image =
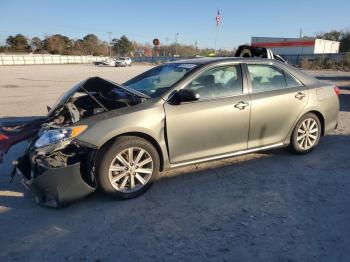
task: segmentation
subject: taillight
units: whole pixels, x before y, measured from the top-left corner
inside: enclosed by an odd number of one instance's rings
[[[340,89],[336,86],[334,86],[334,90],[337,96],[339,96],[340,92]]]

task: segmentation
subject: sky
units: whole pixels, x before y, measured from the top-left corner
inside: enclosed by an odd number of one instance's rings
[[[81,38],[90,33],[96,34],[101,40],[108,40],[108,32],[112,32],[112,38],[117,38],[124,34],[130,39],[142,43],[151,43],[154,38],[159,38],[161,43],[171,43],[175,41],[175,34],[178,33],[178,43],[195,45],[196,40],[199,48],[213,48],[215,44],[215,38],[217,29],[217,47],[229,50],[241,44],[250,43],[251,36],[292,37],[299,37],[300,28],[305,36],[312,36],[316,33],[328,31],[332,29],[341,30],[350,29],[350,21],[349,16],[350,0],[315,0],[311,1],[299,0],[272,0],[268,1],[254,0],[245,1],[223,0],[150,0],[96,1],[86,0],[58,0],[54,1],[42,0],[0,0],[0,43],[3,44],[7,36],[19,33],[29,37],[38,36],[42,38],[46,35],[58,33],[74,38]],[[216,28],[215,16],[219,8],[221,16],[221,24]]]

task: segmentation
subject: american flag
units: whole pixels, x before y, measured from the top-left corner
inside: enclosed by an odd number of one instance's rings
[[[216,23],[217,27],[218,27],[221,21],[221,18],[219,10],[217,11],[217,15],[215,19],[216,19]]]

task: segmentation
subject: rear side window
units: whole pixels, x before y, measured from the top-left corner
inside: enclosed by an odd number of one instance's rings
[[[285,78],[284,73],[283,71],[279,69],[269,65],[259,65],[255,64],[257,65],[248,65],[248,68],[250,75],[253,91],[254,92],[261,92],[273,90],[286,88],[287,86]]]
[[[270,65],[254,64],[250,64],[252,65],[248,65],[248,70],[250,74],[251,83],[252,83],[253,92],[262,92],[275,90],[287,88],[292,87],[297,87],[302,85],[298,80],[288,73],[280,69]]]

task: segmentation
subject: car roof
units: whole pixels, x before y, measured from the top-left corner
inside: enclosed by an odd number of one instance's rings
[[[228,62],[233,61],[231,62],[250,63],[257,63],[270,64],[279,65],[283,69],[295,76],[302,82],[307,85],[315,84],[318,80],[293,66],[274,59],[260,58],[253,58],[233,57],[207,57],[203,58],[198,58],[179,60],[171,62],[170,63],[194,64],[203,66],[223,62]]]

